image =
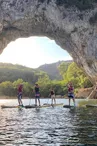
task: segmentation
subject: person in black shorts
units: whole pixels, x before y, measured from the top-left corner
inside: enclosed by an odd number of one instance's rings
[[[35,104],[37,107],[37,100],[38,102],[40,107],[40,96],[39,85],[37,84],[35,84],[35,89],[34,87],[35,93]]]
[[[68,84],[68,94],[69,102],[69,107],[70,105],[71,98],[73,101],[75,107],[75,99],[74,92],[74,88],[71,82],[69,83]]]
[[[17,95],[18,99],[19,106],[23,106],[22,98],[23,86],[21,83],[20,86],[19,84],[17,91],[18,89],[18,97]]]

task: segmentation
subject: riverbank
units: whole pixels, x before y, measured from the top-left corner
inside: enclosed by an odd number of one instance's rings
[[[76,98],[80,99],[78,98],[85,99],[89,96],[93,89],[92,87],[90,88],[82,88],[78,90],[78,94],[77,92],[75,96],[76,96]],[[96,98],[96,97],[95,96],[95,98]]]

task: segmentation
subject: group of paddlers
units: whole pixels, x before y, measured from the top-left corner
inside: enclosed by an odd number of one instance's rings
[[[67,86],[68,90],[69,106],[70,104],[71,98],[73,101],[75,107],[75,101],[74,88],[72,83],[70,81]],[[40,107],[40,89],[38,84],[35,84],[34,90],[35,96],[35,106],[39,105]],[[17,95],[18,99],[19,106],[23,106],[22,97],[23,88],[23,84],[20,84],[18,87],[18,97]],[[51,87],[49,96],[51,99],[51,104],[56,104],[56,97],[55,92],[53,88],[52,89]]]

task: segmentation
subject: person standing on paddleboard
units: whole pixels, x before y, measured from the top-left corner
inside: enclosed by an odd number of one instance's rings
[[[35,106],[37,106],[37,99],[40,107],[40,96],[39,85],[37,84],[35,84]]]
[[[74,88],[71,82],[69,83],[68,84],[68,94],[69,102],[69,107],[70,105],[71,98],[73,101],[75,107],[75,99],[74,92]]]
[[[23,86],[23,84],[20,84],[18,87],[18,100],[19,106],[23,106],[22,99]]]
[[[55,93],[54,89],[51,89],[50,91],[51,101],[52,99],[51,104],[56,104]]]

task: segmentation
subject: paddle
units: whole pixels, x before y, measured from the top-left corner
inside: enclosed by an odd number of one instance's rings
[[[48,95],[48,99],[46,103],[42,104],[44,105],[48,105],[49,103],[49,99],[50,95]]]
[[[47,105],[49,101],[49,97],[47,103]]]
[[[31,96],[29,99],[29,105],[31,105]]]
[[[51,97],[51,95],[48,95],[48,99],[47,103],[48,105],[49,100]]]

